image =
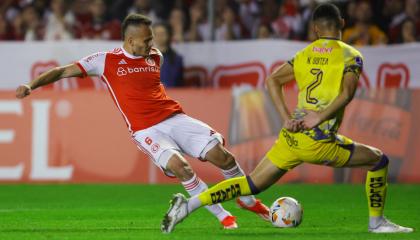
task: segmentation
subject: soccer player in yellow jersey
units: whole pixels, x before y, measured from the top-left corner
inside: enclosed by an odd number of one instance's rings
[[[367,168],[366,189],[369,213],[369,222],[368,231],[378,233],[405,232],[413,232],[412,228],[403,227],[393,223],[383,216],[387,185],[388,157],[379,150],[363,144],[357,143],[337,133],[347,104],[351,101],[357,88],[359,76],[363,67],[363,58],[359,51],[341,41],[341,33],[344,23],[339,10],[335,5],[326,3],[319,6],[315,9],[312,18],[314,24],[313,28],[318,39],[297,53],[293,59],[279,67],[267,80],[268,90],[282,119],[284,124],[277,141],[250,175],[231,179],[222,182],[194,197],[187,199],[181,194],[176,194],[172,200],[170,208],[162,221],[162,231],[167,233],[172,231],[177,223],[181,221],[193,211],[202,206],[215,204],[245,195],[257,194],[275,183],[288,171],[304,162],[335,167],[360,167]],[[299,90],[297,109],[292,113],[287,108],[282,90],[283,85],[296,79]]]

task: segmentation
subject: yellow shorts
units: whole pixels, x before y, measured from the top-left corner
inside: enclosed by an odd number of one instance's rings
[[[304,162],[321,165],[324,165],[334,167],[341,167],[346,164],[350,158],[353,151],[354,145],[352,140],[342,135],[336,135],[336,140],[325,142],[316,141],[303,133],[292,133],[284,129],[279,132],[279,137],[266,155],[267,158],[271,160],[274,165],[283,170],[290,170]]]

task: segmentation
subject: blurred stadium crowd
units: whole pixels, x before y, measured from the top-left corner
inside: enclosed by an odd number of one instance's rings
[[[172,33],[172,43],[184,42],[207,41],[211,39],[207,0],[28,0],[0,0],[0,40],[22,40],[26,41],[37,40],[95,39],[110,40],[119,40],[121,36],[120,29],[120,23],[128,13],[141,13],[147,15],[156,23],[162,23],[167,25]],[[271,38],[310,41],[315,37],[310,30],[310,16],[318,1],[309,0],[214,0],[215,22],[214,40],[261,39]],[[357,46],[414,42],[420,40],[420,25],[419,0],[373,0],[369,1],[355,0],[340,0],[335,2],[341,9],[345,17],[346,25],[343,36],[344,41]]]

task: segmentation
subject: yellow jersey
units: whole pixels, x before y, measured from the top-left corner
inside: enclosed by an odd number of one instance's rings
[[[342,91],[342,81],[343,77],[346,72],[353,72],[359,76],[363,67],[363,58],[360,52],[354,48],[337,39],[329,38],[322,38],[315,41],[297,53],[292,60],[288,61],[293,67],[295,77],[299,91],[297,108],[293,114],[293,118],[298,119],[303,118],[304,114],[303,109],[318,111],[322,110],[329,106]],[[335,139],[335,135],[341,123],[344,112],[344,108],[339,111],[330,119],[323,122],[315,128],[308,131],[303,132],[315,140],[322,141],[331,141]]]

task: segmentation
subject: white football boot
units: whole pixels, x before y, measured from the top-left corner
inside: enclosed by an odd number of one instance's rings
[[[383,218],[383,220],[374,228],[369,227],[368,230],[369,232],[376,233],[408,233],[413,232],[413,228],[404,227],[396,224],[392,222],[385,218]]]
[[[175,194],[170,202],[170,206],[162,221],[161,226],[161,231],[164,233],[171,233],[174,229],[176,224],[180,223],[184,219],[188,216],[188,201],[184,195],[180,193],[176,193],[178,194]]]

